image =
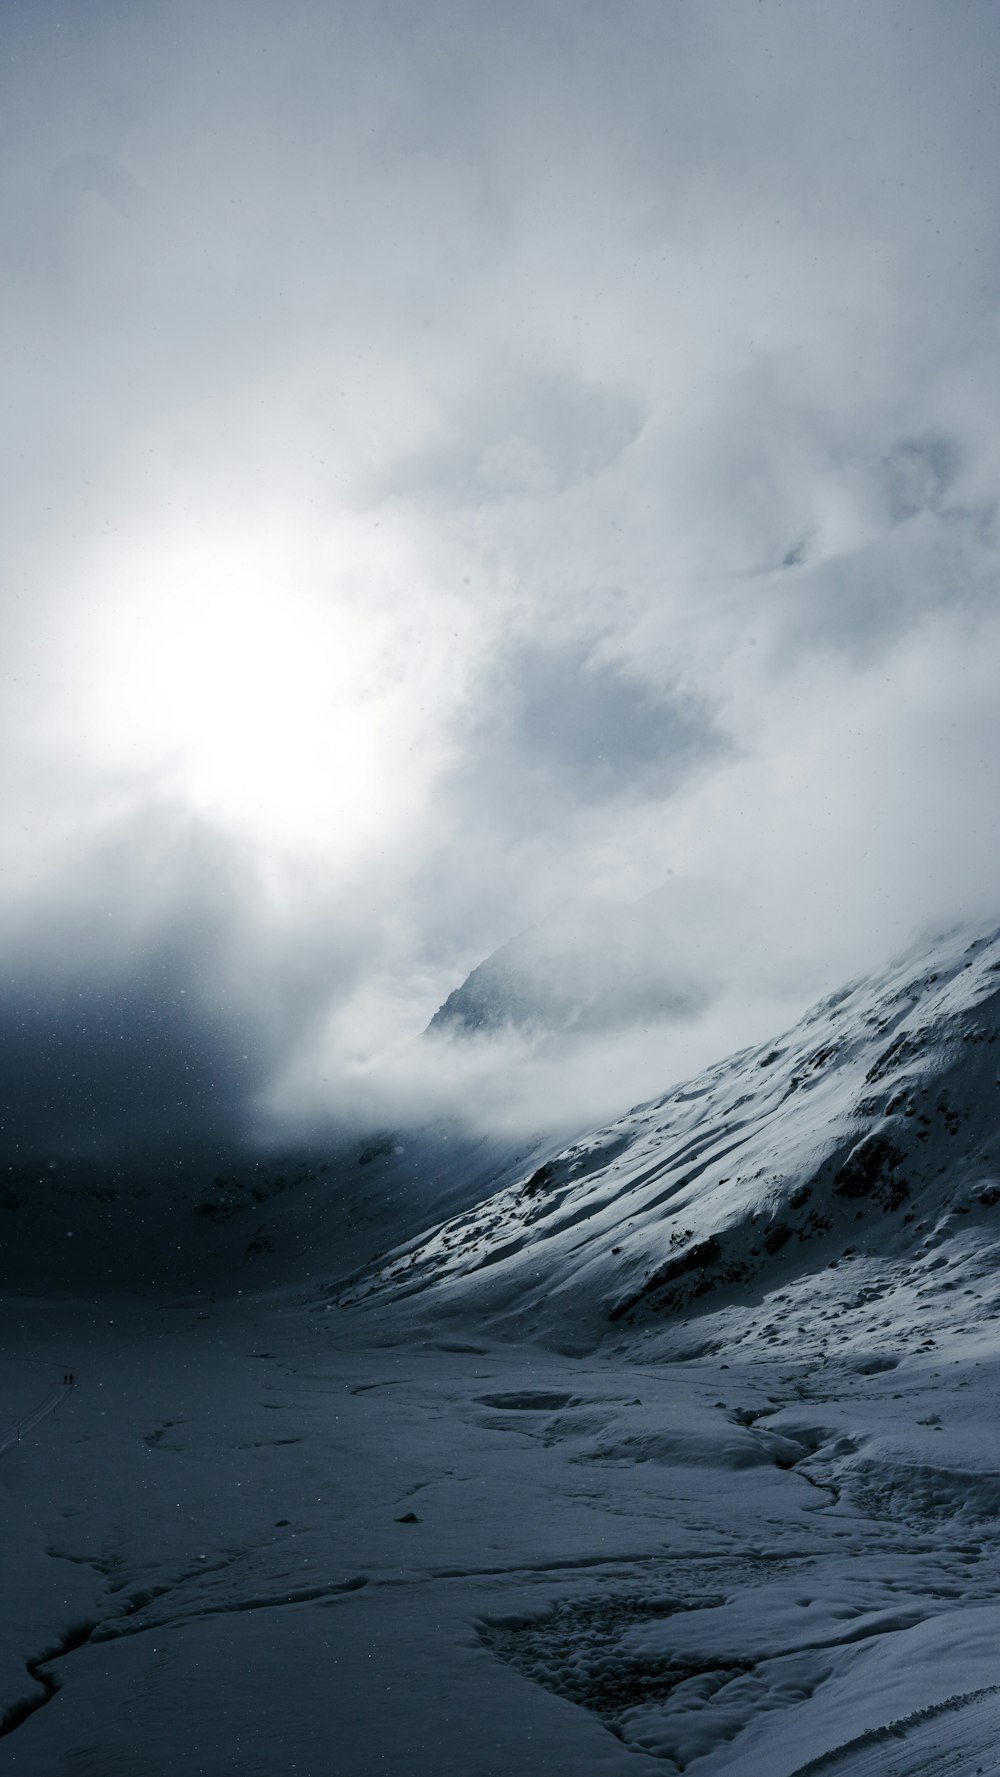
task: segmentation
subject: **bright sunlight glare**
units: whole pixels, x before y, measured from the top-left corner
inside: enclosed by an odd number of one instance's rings
[[[163,791],[256,845],[287,850],[319,850],[349,864],[366,852],[415,792],[413,729],[424,719],[402,672],[400,640],[388,618],[412,571],[403,543],[380,530],[375,541],[349,516],[331,539],[297,541],[290,526],[211,527],[121,539],[101,550],[79,592],[65,666],[82,749],[101,771],[155,778]]]

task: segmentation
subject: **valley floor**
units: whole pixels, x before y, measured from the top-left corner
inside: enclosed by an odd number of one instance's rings
[[[322,1315],[288,1296],[267,1302],[47,1303],[8,1297],[0,1314],[0,1516],[3,1607],[0,1634],[0,1766],[29,1777],[223,1777],[533,1777],[661,1777],[683,1770],[705,1777],[857,1777],[1000,1771],[1000,1443],[995,1418],[999,1366],[988,1339],[946,1339],[891,1366],[799,1350],[791,1328],[776,1349],[750,1343],[680,1362],[624,1350],[575,1358],[463,1335],[397,1337],[387,1315]]]

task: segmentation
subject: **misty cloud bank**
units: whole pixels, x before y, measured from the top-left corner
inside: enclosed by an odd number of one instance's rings
[[[992,5],[726,4],[305,5],[280,18],[257,6],[58,9],[43,2],[4,9],[1,198],[9,253],[2,340],[11,446],[5,475],[2,746],[6,869],[0,895],[4,1129],[16,1160],[276,1142],[448,1113],[506,1128],[601,1117],[792,1018],[809,999],[899,947],[917,926],[995,910],[999,880],[995,804],[1000,345],[996,235],[1000,19]],[[498,947],[585,899],[631,908],[651,896],[659,913],[625,967],[614,1017],[555,1033],[504,1028],[472,1047],[419,1035],[451,992]]]

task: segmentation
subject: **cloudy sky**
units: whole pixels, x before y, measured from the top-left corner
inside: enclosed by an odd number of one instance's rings
[[[567,1117],[625,1106],[692,1066],[791,1019],[813,996],[899,948],[921,924],[1000,911],[995,773],[998,750],[1000,399],[1000,12],[991,0],[376,0],[290,4],[7,0],[0,19],[0,200],[3,218],[3,871],[0,912],[6,1136],[16,1159],[209,1142],[462,1108],[528,1123],[557,1098]],[[416,1038],[446,994],[494,947],[581,897],[628,903],[653,893],[663,910],[663,944],[706,984],[699,1015],[556,1052],[450,1054]]]

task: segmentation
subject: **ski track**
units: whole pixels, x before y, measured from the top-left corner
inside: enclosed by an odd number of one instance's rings
[[[16,1422],[8,1432],[0,1438],[0,1456],[15,1448],[27,1434],[38,1426],[64,1402],[76,1384],[76,1372],[73,1372],[74,1381],[62,1385],[43,1401],[31,1414]]]

